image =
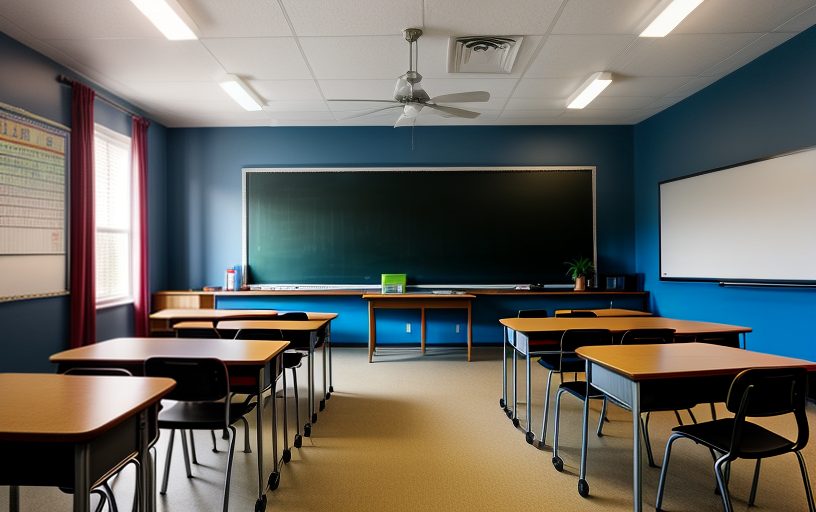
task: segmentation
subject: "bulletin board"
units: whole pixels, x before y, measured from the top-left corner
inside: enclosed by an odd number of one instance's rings
[[[67,294],[67,195],[66,181],[68,174],[69,128],[0,102],[0,301],[18,300]]]

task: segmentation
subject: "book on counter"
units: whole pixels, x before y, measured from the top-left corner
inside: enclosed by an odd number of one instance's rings
[[[215,292],[222,291],[222,286],[204,286],[201,291],[208,292]]]

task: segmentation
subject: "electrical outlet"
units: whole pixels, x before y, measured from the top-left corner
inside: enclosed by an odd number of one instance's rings
[[[460,324],[456,324],[455,327],[455,331],[456,333],[460,333]]]
[[[405,330],[406,333],[411,333],[411,323],[406,323]]]

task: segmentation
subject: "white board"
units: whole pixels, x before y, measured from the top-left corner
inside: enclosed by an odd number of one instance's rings
[[[660,184],[660,279],[710,280],[789,283],[816,282],[816,148],[692,176]]]

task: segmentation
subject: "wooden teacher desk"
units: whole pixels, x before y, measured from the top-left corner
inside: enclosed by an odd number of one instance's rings
[[[641,399],[647,395],[653,398],[670,387],[692,397],[700,403],[725,401],[732,378],[743,370],[750,368],[767,368],[793,366],[806,368],[810,371],[816,371],[816,363],[804,360],[703,343],[679,343],[663,345],[621,345],[582,347],[577,350],[577,354],[587,361],[587,381],[632,410],[633,426],[633,511],[638,512],[642,511],[642,480],[640,426]],[[587,441],[588,401],[584,402],[583,413],[582,462],[580,471],[579,490],[590,491],[585,479],[586,473],[585,464]]]
[[[368,301],[369,327],[369,362],[373,362],[373,357],[376,346],[376,323],[375,312],[376,308],[389,309],[421,309],[421,333],[420,337],[421,351],[424,355],[426,343],[426,326],[425,309],[467,309],[467,360],[471,361],[472,341],[472,302],[477,296],[470,294],[401,293],[386,294],[378,293],[362,294],[362,298]]]
[[[287,341],[227,340],[201,338],[118,338],[69,350],[52,355],[50,361],[57,364],[60,372],[76,367],[110,367],[125,368],[135,375],[142,375],[145,360],[156,356],[171,357],[216,358],[222,360],[228,369],[231,391],[256,395],[260,398],[256,409],[258,469],[258,498],[256,508],[265,508],[266,502],[263,474],[263,435],[262,394],[265,384],[264,373],[267,368],[276,368],[270,363],[289,346]],[[268,478],[268,484],[273,490],[277,487],[280,476],[278,468],[277,421],[276,400],[272,399],[272,439],[274,459],[274,470]],[[275,395],[275,375],[270,375],[273,398]]]
[[[148,432],[155,432],[156,410],[160,399],[176,386],[172,379],[41,374],[0,374],[0,449],[3,455],[0,465],[0,484],[11,486],[10,510],[19,509],[19,485],[56,486],[73,489],[74,511],[88,511],[90,507],[90,489],[107,478],[135,455],[140,462],[142,481],[148,482]],[[148,505],[141,510],[153,510],[155,488],[143,484],[139,502]],[[152,428],[147,427],[151,420],[154,424]]]
[[[530,335],[549,334],[554,340],[559,339],[563,332],[570,329],[607,329],[617,335],[631,329],[646,329],[667,328],[674,329],[676,335],[687,336],[694,336],[702,334],[742,334],[743,338],[752,329],[747,327],[716,323],[674,319],[662,317],[639,316],[635,317],[562,318],[511,318],[501,319],[500,323],[505,327],[502,394],[500,405],[515,424],[518,424],[516,382],[516,353],[524,354],[526,361],[526,437],[530,444],[535,439],[531,429],[531,386]],[[507,396],[507,348],[509,344],[513,349],[512,371],[513,387],[513,410],[508,409]],[[553,347],[554,353],[559,353],[560,347]]]

